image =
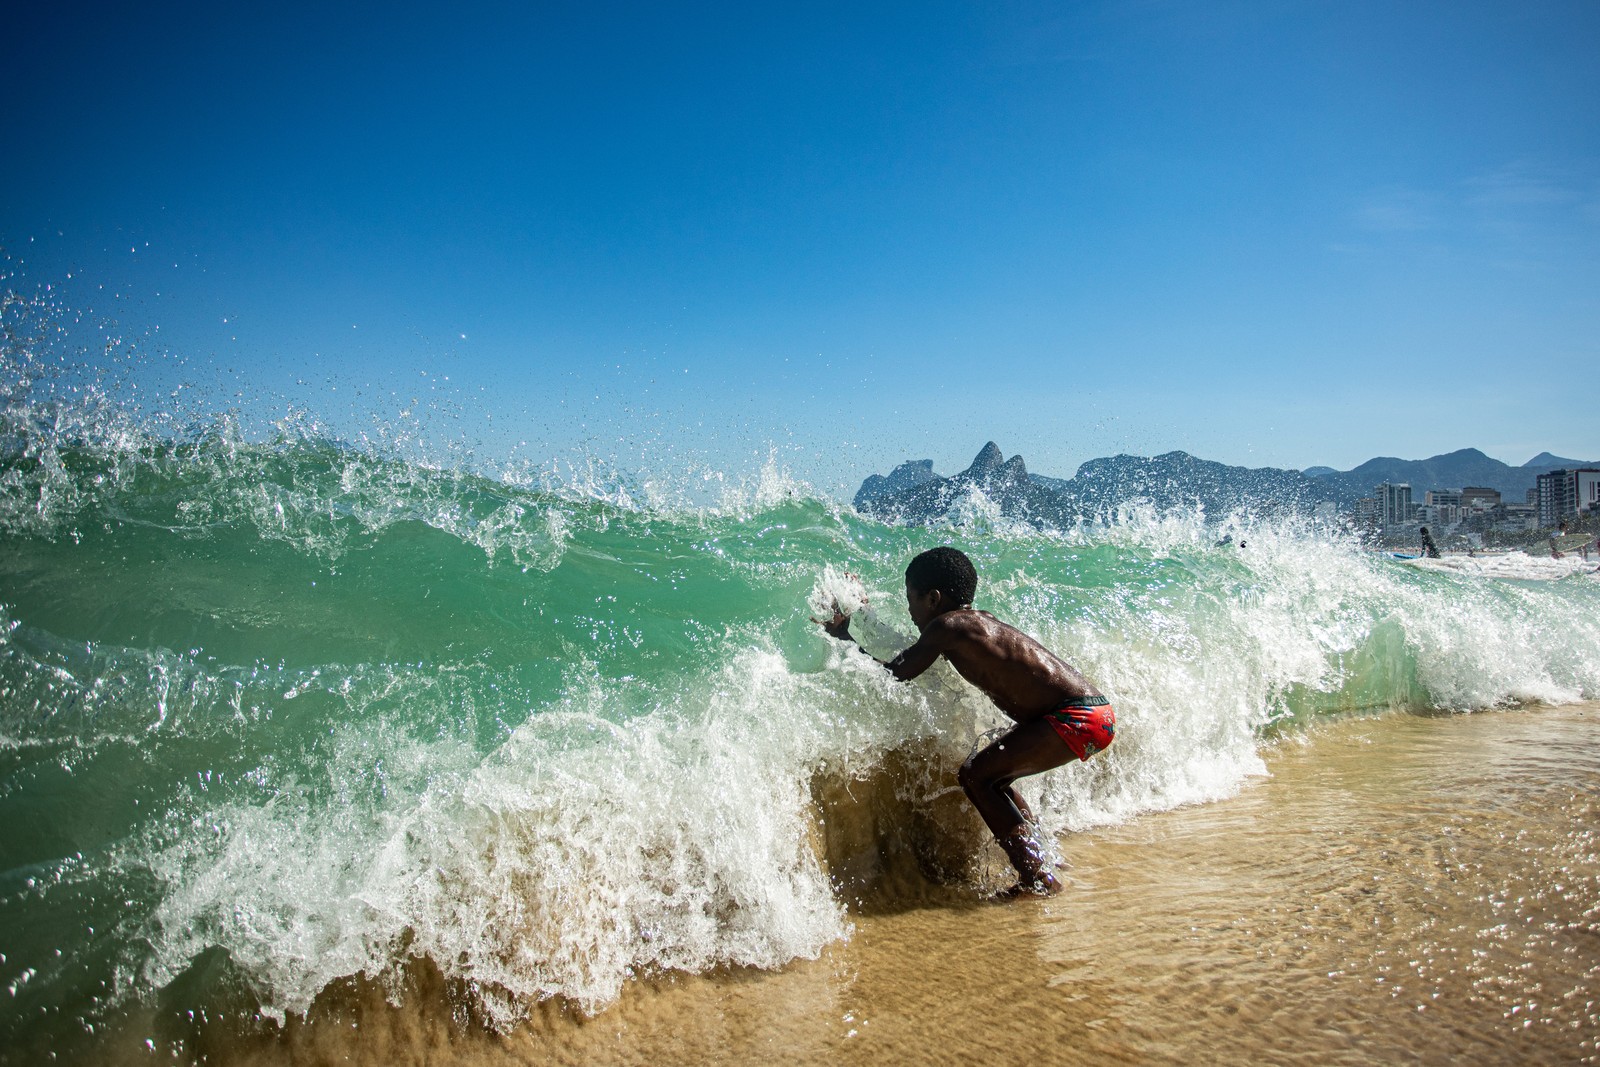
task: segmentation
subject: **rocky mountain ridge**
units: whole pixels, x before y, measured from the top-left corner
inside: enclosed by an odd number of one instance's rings
[[[894,522],[925,523],[948,513],[971,490],[979,490],[1005,517],[1042,525],[1062,525],[1103,516],[1118,505],[1138,500],[1160,509],[1203,507],[1208,514],[1224,514],[1241,506],[1258,510],[1311,512],[1327,506],[1343,510],[1383,482],[1408,482],[1419,501],[1426,490],[1480,485],[1498,490],[1509,500],[1520,501],[1540,473],[1553,469],[1600,465],[1542,453],[1521,467],[1512,467],[1471,447],[1416,462],[1380,456],[1344,473],[1324,466],[1298,470],[1238,467],[1201,459],[1177,450],[1152,458],[1124,455],[1088,460],[1068,480],[1030,474],[1020,454],[1007,459],[992,440],[985,445],[965,471],[946,477],[935,473],[931,459],[902,462],[888,476],[872,475],[864,481],[853,502],[859,511]]]

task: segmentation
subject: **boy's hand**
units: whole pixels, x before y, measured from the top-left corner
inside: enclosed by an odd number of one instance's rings
[[[823,627],[824,631],[837,640],[853,641],[848,629],[850,614],[842,609],[836,596],[832,602],[833,614],[827,621],[812,616],[811,621]],[[861,607],[866,606],[869,602],[865,592],[861,591],[859,597]],[[845,578],[859,581],[855,575],[845,571]]]
[[[812,617],[811,621],[821,626],[829,636],[842,640],[849,640],[849,616],[838,608],[837,602],[834,603],[835,612],[829,620],[823,620]]]

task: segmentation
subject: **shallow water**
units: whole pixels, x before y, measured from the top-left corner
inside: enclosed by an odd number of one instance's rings
[[[551,1003],[509,1034],[495,1035],[473,1025],[438,975],[413,974],[396,1007],[376,987],[347,985],[324,994],[306,1021],[253,1037],[191,1029],[187,1049],[215,1063],[740,1064],[771,1058],[787,1063],[1018,1062],[1039,1056],[1085,1063],[1484,1063],[1572,1064],[1600,1061],[1600,703],[1438,717],[1398,714],[1330,723],[1268,751],[1269,776],[1255,779],[1234,799],[1155,814],[1064,838],[1071,886],[1056,899],[995,906],[955,892],[857,917],[850,940],[774,972],[742,970],[641,980],[593,1019]],[[141,1050],[131,1029],[120,1048]]]

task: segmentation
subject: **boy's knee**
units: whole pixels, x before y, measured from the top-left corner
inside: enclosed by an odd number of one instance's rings
[[[958,783],[969,796],[975,795],[979,791],[993,785],[991,778],[980,773],[976,765],[976,756],[967,759],[957,772]]]
[[[969,757],[961,766],[957,773],[958,784],[970,795],[977,783],[977,777],[973,768],[973,758]]]

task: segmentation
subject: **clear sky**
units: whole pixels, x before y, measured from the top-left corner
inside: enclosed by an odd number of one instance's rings
[[[170,353],[199,386],[250,408],[291,400],[348,423],[396,417],[413,396],[471,436],[534,461],[587,456],[650,469],[700,458],[734,474],[769,455],[823,490],[849,496],[863,475],[923,456],[953,473],[990,438],[1038,472],[1065,477],[1092,456],[1182,450],[1230,464],[1349,468],[1377,454],[1416,459],[1470,445],[1515,464],[1540,451],[1600,460],[1600,2],[1534,0],[828,4],[133,4],[61,0],[8,13],[0,234],[19,288],[44,286]]]

